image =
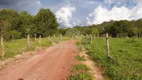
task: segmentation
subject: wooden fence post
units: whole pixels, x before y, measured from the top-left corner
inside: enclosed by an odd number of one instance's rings
[[[48,37],[49,41],[50,39],[50,34]]]
[[[2,52],[1,56],[2,54],[2,59],[4,59],[5,54],[5,50],[3,41],[3,37],[1,37],[1,42]]]
[[[28,33],[27,38],[28,47],[30,50],[31,45],[30,44],[30,35]]]
[[[88,41],[88,34],[86,34],[86,38]]]
[[[109,36],[107,32],[106,34],[106,47],[107,57],[111,56],[110,55],[109,52],[110,54],[109,47]]]
[[[35,34],[35,42],[36,40],[37,34]]]
[[[14,35],[12,35],[12,41],[14,41]]]
[[[41,47],[41,34],[39,37],[39,44]]]
[[[90,38],[91,41],[89,42],[92,44],[93,37],[91,33]]]
[[[62,34],[60,34],[60,40],[62,40]]]
[[[54,33],[54,40],[56,36]]]

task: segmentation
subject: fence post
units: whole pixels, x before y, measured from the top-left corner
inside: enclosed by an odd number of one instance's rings
[[[27,38],[28,47],[30,50],[31,45],[30,44],[30,35],[28,33]]]
[[[41,34],[39,37],[39,44],[41,47]]]
[[[36,38],[37,34],[35,34],[35,40],[36,42]]]
[[[54,33],[54,40],[56,36]]]
[[[60,34],[60,40],[62,40],[62,34]]]
[[[111,56],[110,55],[109,52],[110,54],[109,47],[109,36],[107,32],[106,34],[106,47],[107,57]]]
[[[1,37],[1,42],[2,52],[1,56],[2,54],[2,59],[4,59],[5,54],[5,50],[3,41],[3,37]]]
[[[12,41],[14,41],[14,35],[12,35]]]
[[[93,38],[91,33],[90,38],[91,41],[90,42],[92,45],[92,40]]]

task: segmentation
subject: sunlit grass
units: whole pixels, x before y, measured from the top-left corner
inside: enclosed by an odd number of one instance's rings
[[[27,39],[22,39],[6,42],[4,42],[5,50],[5,58],[13,57],[18,54],[22,54],[21,53],[29,51],[34,50],[37,48],[45,46],[47,46],[47,47],[51,45],[51,41],[47,38],[42,38],[39,44],[39,39],[33,40],[35,39],[31,39],[30,41],[30,45],[31,45],[30,49],[28,48]],[[1,50],[1,46],[0,48]],[[0,56],[1,58],[1,54]]]
[[[84,42],[84,46],[88,49],[88,54],[90,55],[91,59],[97,62],[99,67],[100,65],[105,71],[105,75],[111,79],[112,80],[142,80],[142,39],[120,38],[110,38],[110,54],[112,58],[113,59],[108,59],[106,56],[106,39],[104,38],[96,38],[95,40],[94,38],[93,44],[89,44]]]

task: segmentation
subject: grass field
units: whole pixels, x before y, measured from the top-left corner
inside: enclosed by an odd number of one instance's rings
[[[29,49],[27,45],[27,40],[25,39],[21,39],[7,42],[4,42],[5,48],[5,58],[13,57],[18,54],[22,54],[21,53],[29,51],[34,50],[39,47],[48,46],[52,45],[51,44],[51,41],[47,38],[42,38],[40,44],[38,39],[36,40],[32,39],[30,40],[31,48]],[[1,54],[0,57],[1,59]],[[0,48],[1,50],[1,46]]]
[[[96,38],[92,41],[94,42],[91,44],[86,43],[86,41],[83,42],[84,45],[88,51],[89,56],[90,54],[91,59],[98,63],[98,66],[101,66],[104,70],[104,76],[108,77],[109,80],[142,80],[142,39],[120,38],[111,38],[110,41],[110,52],[111,58],[107,58],[106,55],[106,39],[104,38]]]

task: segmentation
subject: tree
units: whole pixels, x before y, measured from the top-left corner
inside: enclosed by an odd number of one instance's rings
[[[15,18],[17,18],[18,14],[19,13],[15,11],[10,9],[2,9],[0,12],[0,21],[1,27],[0,25],[1,31],[1,36],[3,36],[6,40],[10,39],[11,35],[10,31],[12,27],[12,24]]]
[[[57,20],[55,16],[50,10],[51,9],[44,9],[42,7],[35,17],[35,22],[38,32],[37,30],[37,35],[42,35],[44,37],[51,35],[53,35],[54,32],[54,35],[57,31],[57,29],[59,25],[57,22]]]
[[[19,18],[21,22],[22,35],[23,33],[24,35],[23,36],[27,34],[31,34],[30,35],[34,36],[34,35],[36,32],[37,31],[36,26],[34,23],[34,19],[32,15],[28,14],[26,11],[22,11]],[[21,31],[21,30],[20,29],[20,31]]]

